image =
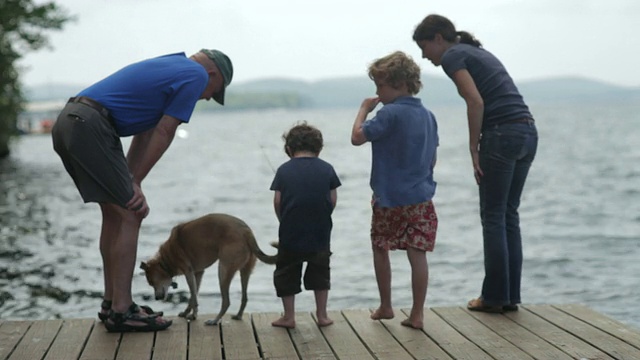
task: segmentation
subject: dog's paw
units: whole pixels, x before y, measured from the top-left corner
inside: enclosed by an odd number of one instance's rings
[[[180,317],[184,317],[183,318],[187,317],[188,313],[185,311],[186,312],[181,312],[177,315]]]
[[[242,315],[238,316],[239,315],[232,315],[232,317],[231,315],[232,319],[237,320],[242,320]]]
[[[209,320],[205,321],[205,325],[211,326],[215,326],[218,325],[218,319],[212,319],[214,320]]]
[[[187,315],[186,318],[188,320],[196,320],[197,316],[196,315],[192,313],[192,314]]]

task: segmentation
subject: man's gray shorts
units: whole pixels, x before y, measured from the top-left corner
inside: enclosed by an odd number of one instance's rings
[[[123,150],[120,138],[108,119],[95,109],[81,103],[68,103],[60,114],[52,130],[52,135],[54,148],[61,158],[66,169],[74,181],[85,203],[89,202],[108,203],[118,204],[122,207],[133,197],[133,188],[132,179]]]

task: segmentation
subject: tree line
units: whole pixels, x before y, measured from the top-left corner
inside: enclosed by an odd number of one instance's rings
[[[41,49],[49,45],[49,40],[46,33],[52,30],[61,30],[68,21],[73,21],[74,17],[69,15],[67,11],[53,2],[47,2],[36,4],[31,0],[0,0],[0,159],[8,156],[10,152],[10,141],[12,137],[17,135],[17,122],[19,113],[23,110],[26,102],[20,80],[20,69],[16,62],[29,52]]]

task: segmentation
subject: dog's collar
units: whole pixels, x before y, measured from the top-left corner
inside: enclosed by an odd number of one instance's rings
[[[174,275],[170,270],[170,269],[163,260],[162,257],[163,256],[160,256],[159,263],[160,267],[172,278],[174,277]],[[174,281],[172,281],[171,286],[174,289],[178,288],[177,287],[177,283]]]
[[[160,267],[171,277],[174,277],[175,274],[173,274],[169,267],[166,264],[162,257],[163,256],[160,256],[159,263]]]

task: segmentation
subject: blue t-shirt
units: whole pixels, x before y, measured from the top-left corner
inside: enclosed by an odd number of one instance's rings
[[[141,61],[127,66],[82,91],[77,95],[91,97],[108,109],[114,121],[117,133],[121,136],[128,136],[137,134],[155,127],[164,114],[172,116],[184,122],[188,122],[196,105],[207,85],[209,77],[203,66],[187,57],[184,53],[177,53]]]
[[[374,206],[383,207],[396,207],[416,204],[431,200],[435,193],[436,183],[433,178],[433,170],[437,147],[439,142],[436,119],[432,112],[425,108],[419,98],[405,96],[398,98],[391,103],[386,104],[376,113],[375,117],[364,122],[363,129],[366,139],[372,143],[372,163],[370,185],[373,191]]]
[[[342,184],[332,166],[323,160],[316,157],[300,157],[291,159],[279,167],[270,188],[281,192],[279,238],[279,247],[292,252],[303,253],[330,251],[330,235],[332,228],[332,219],[333,205],[329,192]]]
[[[447,49],[441,58],[441,66],[450,79],[457,70],[466,69],[472,77],[484,103],[484,112],[482,128],[484,129],[491,125],[499,124],[507,121],[525,118],[533,118],[515,84],[503,65],[494,55],[482,48],[467,44],[456,44]]]

